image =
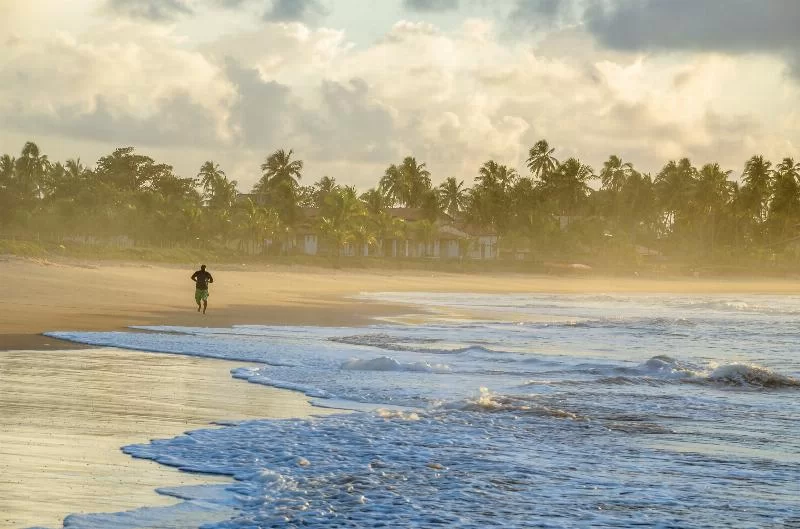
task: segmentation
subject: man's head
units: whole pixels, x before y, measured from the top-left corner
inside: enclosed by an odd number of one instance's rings
[[[201,268],[201,270],[205,271],[206,267],[205,263],[204,265],[203,263],[200,268]]]

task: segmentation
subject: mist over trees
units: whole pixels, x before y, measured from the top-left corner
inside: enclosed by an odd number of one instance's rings
[[[0,156],[0,238],[40,238],[55,242],[71,236],[102,238],[125,236],[142,246],[224,247],[237,240],[237,251],[254,253],[265,239],[285,240],[308,218],[307,208],[314,208],[313,223],[317,234],[335,250],[347,243],[370,247],[387,238],[407,237],[422,241],[433,238],[435,222],[443,218],[472,232],[489,232],[498,235],[501,255],[524,250],[535,260],[604,258],[608,262],[635,261],[638,248],[644,247],[683,261],[753,264],[776,257],[797,260],[794,243],[800,232],[800,163],[789,157],[774,163],[757,154],[744,161],[739,175],[712,162],[697,167],[688,159],[670,160],[654,175],[643,173],[617,155],[611,155],[597,171],[574,157],[560,160],[557,151],[543,139],[532,146],[523,171],[488,160],[469,175],[432,175],[424,162],[408,155],[376,176],[375,187],[361,192],[326,175],[310,181],[304,174],[304,162],[291,150],[279,149],[264,158],[260,177],[252,189],[243,191],[214,160],[205,161],[193,177],[177,176],[172,167],[124,146],[88,165],[78,158],[53,162],[31,141],[17,153]],[[390,214],[395,207],[418,209],[420,219],[407,223]]]

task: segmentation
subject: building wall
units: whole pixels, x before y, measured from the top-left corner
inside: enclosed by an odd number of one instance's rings
[[[469,254],[469,257],[473,259],[484,260],[493,260],[498,258],[498,237],[495,235],[486,235],[484,236],[478,236],[475,241],[476,243],[473,249]]]
[[[449,259],[457,259],[460,255],[459,244],[458,240],[443,240],[440,251],[443,257]]]
[[[316,235],[312,234],[307,234],[303,236],[303,253],[307,255],[317,255],[318,251],[318,239]]]

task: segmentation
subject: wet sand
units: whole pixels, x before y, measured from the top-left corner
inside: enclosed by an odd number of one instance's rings
[[[231,378],[230,369],[247,363],[107,349],[87,349],[62,351],[0,352],[0,525],[2,529],[34,526],[60,527],[65,514],[80,512],[113,512],[145,506],[174,504],[177,500],[155,493],[158,487],[228,481],[223,478],[186,473],[148,461],[132,458],[119,450],[123,445],[146,442],[154,438],[171,438],[183,432],[211,426],[212,421],[263,418],[299,417],[330,412],[310,405],[302,395]]]

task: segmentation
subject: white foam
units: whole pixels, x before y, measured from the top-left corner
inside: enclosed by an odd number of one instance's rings
[[[760,366],[738,363],[734,363],[717,367],[708,377],[710,381],[742,385],[779,388],[780,387],[800,387],[800,381],[791,377],[779,374],[769,369]]]
[[[260,366],[234,369],[232,375],[252,382],[301,391],[323,404],[358,411],[312,420],[256,421],[126,448],[126,452],[191,471],[230,474],[238,480],[227,489],[187,499],[224,508],[228,521],[211,527],[234,529],[257,526],[444,527],[522,527],[536,525],[619,527],[641,523],[643,512],[652,526],[757,526],[784,519],[796,485],[796,469],[769,452],[800,453],[797,398],[772,382],[791,380],[800,372],[795,343],[799,329],[789,311],[799,305],[793,298],[766,311],[766,299],[663,296],[451,296],[402,294],[408,303],[457,305],[467,309],[503,311],[502,321],[440,321],[418,325],[381,324],[359,329],[299,327],[246,326],[223,329],[151,327],[147,333],[50,333],[82,342],[163,352],[258,362]],[[667,434],[674,440],[717,445],[759,446],[758,459],[720,450],[702,455],[648,448],[642,437]],[[151,511],[144,517],[70,517],[71,527],[119,527],[169,527],[170,515]],[[526,321],[529,314],[547,314],[557,321],[577,321],[581,325],[508,324],[509,311]],[[748,492],[731,497],[731,483]]]
[[[427,362],[422,362],[402,363],[391,357],[383,356],[378,358],[366,359],[352,359],[347,361],[342,364],[341,368],[345,370],[362,371],[409,371],[414,372],[445,373],[451,371],[450,367],[444,364],[431,364]]]

